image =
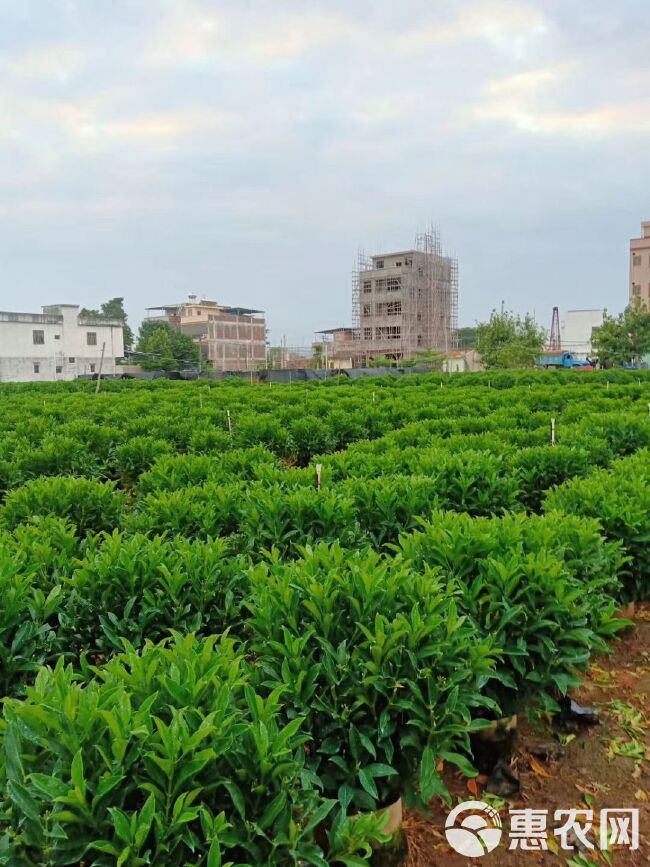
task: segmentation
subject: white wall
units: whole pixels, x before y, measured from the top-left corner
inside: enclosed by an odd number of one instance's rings
[[[98,372],[103,343],[106,344],[102,371],[106,374],[115,373],[116,367],[115,360],[124,356],[123,331],[122,326],[117,324],[107,325],[79,322],[78,318],[79,306],[44,307],[44,314],[10,314],[0,312],[0,382],[30,382],[64,380],[74,380],[78,375]],[[34,344],[33,331],[44,332],[44,344]],[[88,345],[87,332],[96,333],[96,345]]]
[[[589,309],[585,310],[568,310],[561,322],[561,346],[563,351],[569,351],[582,356],[590,355],[593,351],[591,339],[593,329],[602,325],[604,312],[602,309]]]

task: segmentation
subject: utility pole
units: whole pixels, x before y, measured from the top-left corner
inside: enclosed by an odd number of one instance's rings
[[[106,342],[102,342],[102,349],[101,353],[99,370],[98,375],[95,393],[99,393],[104,359]]]

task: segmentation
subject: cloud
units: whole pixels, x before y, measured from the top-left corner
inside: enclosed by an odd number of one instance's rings
[[[493,0],[265,0],[55,0],[41,5],[0,0],[0,254],[4,281],[37,307],[51,298],[120,286],[135,311],[186,285],[209,294],[235,284],[242,303],[268,308],[273,330],[290,333],[345,322],[349,314],[349,267],[356,248],[410,244],[414,230],[434,218],[461,258],[461,315],[472,321],[507,295],[511,251],[517,249],[523,269],[543,251],[563,265],[566,282],[596,305],[626,283],[626,261],[602,262],[607,236],[621,246],[650,209],[647,186],[639,181],[650,173],[649,24],[638,14],[639,1]],[[516,287],[515,307],[542,307],[548,295],[542,268],[528,268],[525,284]],[[580,266],[566,256],[566,232],[585,234]],[[81,298],[89,307],[105,299]]]
[[[531,47],[550,30],[550,23],[540,9],[528,3],[508,2],[483,2],[485,3],[457,4],[458,11],[456,16],[449,20],[433,21],[426,26],[411,32],[406,41],[408,45],[422,47],[445,44],[456,45],[465,42],[483,42],[499,52],[516,59],[523,59]]]
[[[586,79],[593,76],[593,70],[582,67],[573,60],[552,66],[539,68],[487,82],[480,100],[468,113],[477,120],[484,122],[503,122],[521,132],[559,137],[643,134],[650,131],[650,100],[641,96],[631,99],[624,94],[614,105],[606,98],[598,97],[599,88],[589,88]],[[587,107],[579,94],[589,93],[588,101],[595,104]]]

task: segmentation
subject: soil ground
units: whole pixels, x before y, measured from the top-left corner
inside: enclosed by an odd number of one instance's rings
[[[560,867],[599,867],[604,864],[619,867],[638,867],[650,864],[650,709],[650,606],[642,606],[634,615],[635,627],[625,632],[613,646],[613,653],[593,663],[584,680],[584,686],[571,696],[582,705],[598,708],[601,717],[598,725],[576,727],[572,733],[559,733],[548,720],[535,723],[520,718],[516,745],[510,763],[522,782],[520,793],[510,800],[491,801],[499,810],[504,830],[500,845],[492,852],[478,858],[469,858],[454,852],[446,841],[444,830],[448,810],[439,804],[432,805],[431,815],[409,814],[405,817],[404,834],[408,853],[403,867],[465,867],[479,864],[483,867]],[[640,846],[635,852],[622,846],[601,854],[598,848],[599,811],[605,808],[639,808]],[[509,850],[510,836],[509,808],[548,810],[549,848],[544,852]],[[588,835],[597,848],[569,851],[560,849],[553,834],[555,809],[593,809],[595,833]],[[485,776],[473,782],[444,771],[445,780],[455,800],[483,799]],[[562,755],[553,759],[535,758],[530,751],[539,752],[540,742],[559,748]]]

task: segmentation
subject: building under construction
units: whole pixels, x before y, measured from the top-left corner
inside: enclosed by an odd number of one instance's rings
[[[418,235],[413,249],[368,257],[361,253],[353,277],[353,297],[354,364],[364,365],[373,358],[383,356],[395,360],[406,360],[425,350],[434,350],[445,354],[455,348],[457,341],[458,294],[458,270],[456,258],[443,254],[438,232],[433,230]]]
[[[266,362],[267,338],[266,322],[262,311],[253,309],[225,305],[191,294],[187,301],[171,305],[147,308],[147,319],[167,322],[174,328],[190,337],[200,346],[203,359],[216,370],[229,371],[255,370],[264,367]]]

